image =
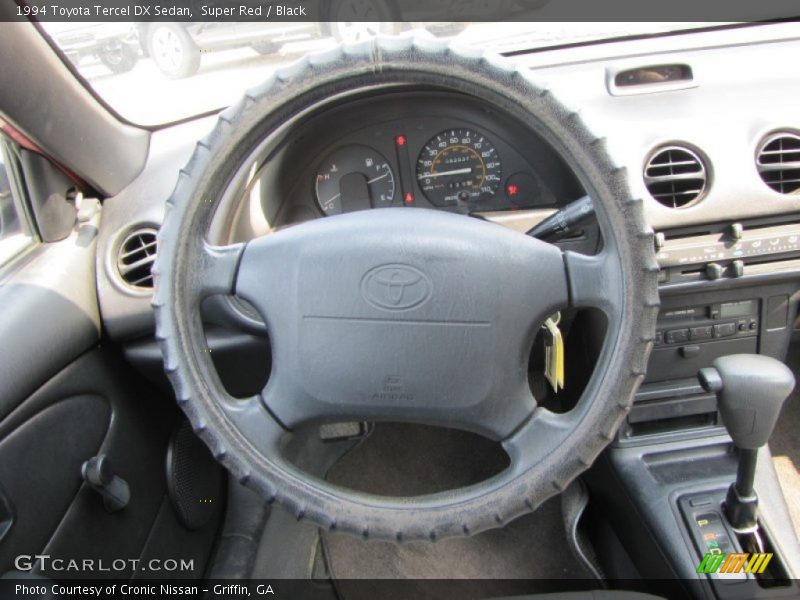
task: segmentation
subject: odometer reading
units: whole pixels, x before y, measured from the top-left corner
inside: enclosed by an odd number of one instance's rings
[[[442,207],[479,202],[489,198],[495,194],[501,182],[502,166],[494,145],[484,136],[472,130],[460,128],[442,132],[430,140],[423,148],[417,162],[416,175],[420,187],[429,201],[436,206]]]

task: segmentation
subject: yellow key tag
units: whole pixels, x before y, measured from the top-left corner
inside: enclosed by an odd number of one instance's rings
[[[554,339],[550,328],[546,324],[543,325],[545,342],[545,365],[544,374],[554,392],[557,391],[558,382],[555,370],[556,364],[554,353]]]
[[[557,324],[560,320],[560,315],[558,312],[554,317],[548,318],[543,325],[545,332],[545,375],[554,391],[557,392],[564,387],[564,361],[565,363],[563,337]]]
[[[556,362],[556,371],[558,387],[560,389],[564,389],[565,354],[563,337],[560,330],[556,327],[557,332],[554,346]]]

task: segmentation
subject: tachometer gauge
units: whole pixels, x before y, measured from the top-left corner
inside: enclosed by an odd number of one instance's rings
[[[331,215],[358,210],[391,206],[395,195],[395,187],[394,176],[388,163],[382,155],[373,149],[363,145],[349,145],[341,147],[325,158],[317,171],[315,182],[315,191],[318,204],[326,215]]]
[[[430,140],[423,148],[417,162],[416,175],[420,187],[430,202],[438,207],[466,205],[484,200],[494,195],[500,185],[502,170],[502,166],[494,145],[484,136],[472,130],[461,128],[442,132]]]

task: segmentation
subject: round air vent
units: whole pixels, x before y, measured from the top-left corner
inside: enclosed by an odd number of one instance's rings
[[[800,137],[796,134],[783,132],[768,136],[760,145],[756,158],[756,165],[761,178],[770,188],[779,193],[787,195],[800,193]]]
[[[678,208],[687,206],[698,200],[705,194],[708,179],[706,166],[700,156],[695,152],[685,147],[677,146],[668,146],[656,150],[645,166],[644,175],[644,182],[652,197],[661,204],[670,208]]]
[[[156,230],[151,228],[143,228],[132,232],[124,239],[120,247],[117,259],[117,269],[122,279],[129,285],[136,288],[147,289],[153,289],[153,279],[152,268],[155,260],[157,247]]]

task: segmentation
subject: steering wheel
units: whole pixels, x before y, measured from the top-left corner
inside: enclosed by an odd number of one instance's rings
[[[165,367],[180,405],[216,458],[242,483],[320,527],[366,537],[397,541],[471,535],[509,522],[562,490],[593,461],[614,436],[643,377],[653,340],[658,300],[652,231],[644,224],[641,200],[630,197],[625,171],[613,165],[602,141],[525,71],[493,56],[466,52],[430,39],[384,38],[312,55],[279,71],[221,115],[213,132],[199,142],[170,199],[160,233],[153,304]],[[569,252],[492,223],[439,211],[401,207],[351,213],[310,221],[244,243],[221,246],[206,241],[214,209],[259,156],[290,134],[294,124],[326,106],[380,90],[411,88],[455,91],[485,100],[531,127],[563,157],[593,199],[603,240],[602,251],[592,256]],[[309,475],[282,456],[281,448],[294,429],[304,423],[383,420],[441,425],[474,431],[502,443],[511,465],[492,478],[468,487],[417,497],[385,497],[345,489]],[[596,368],[575,408],[561,415],[538,406],[528,383],[528,360],[535,336],[546,317],[567,307],[593,307],[604,312],[608,325]],[[272,372],[261,394],[241,401],[225,392],[208,353],[199,311],[201,299],[213,294],[235,294],[252,304],[266,323],[272,348]]]

